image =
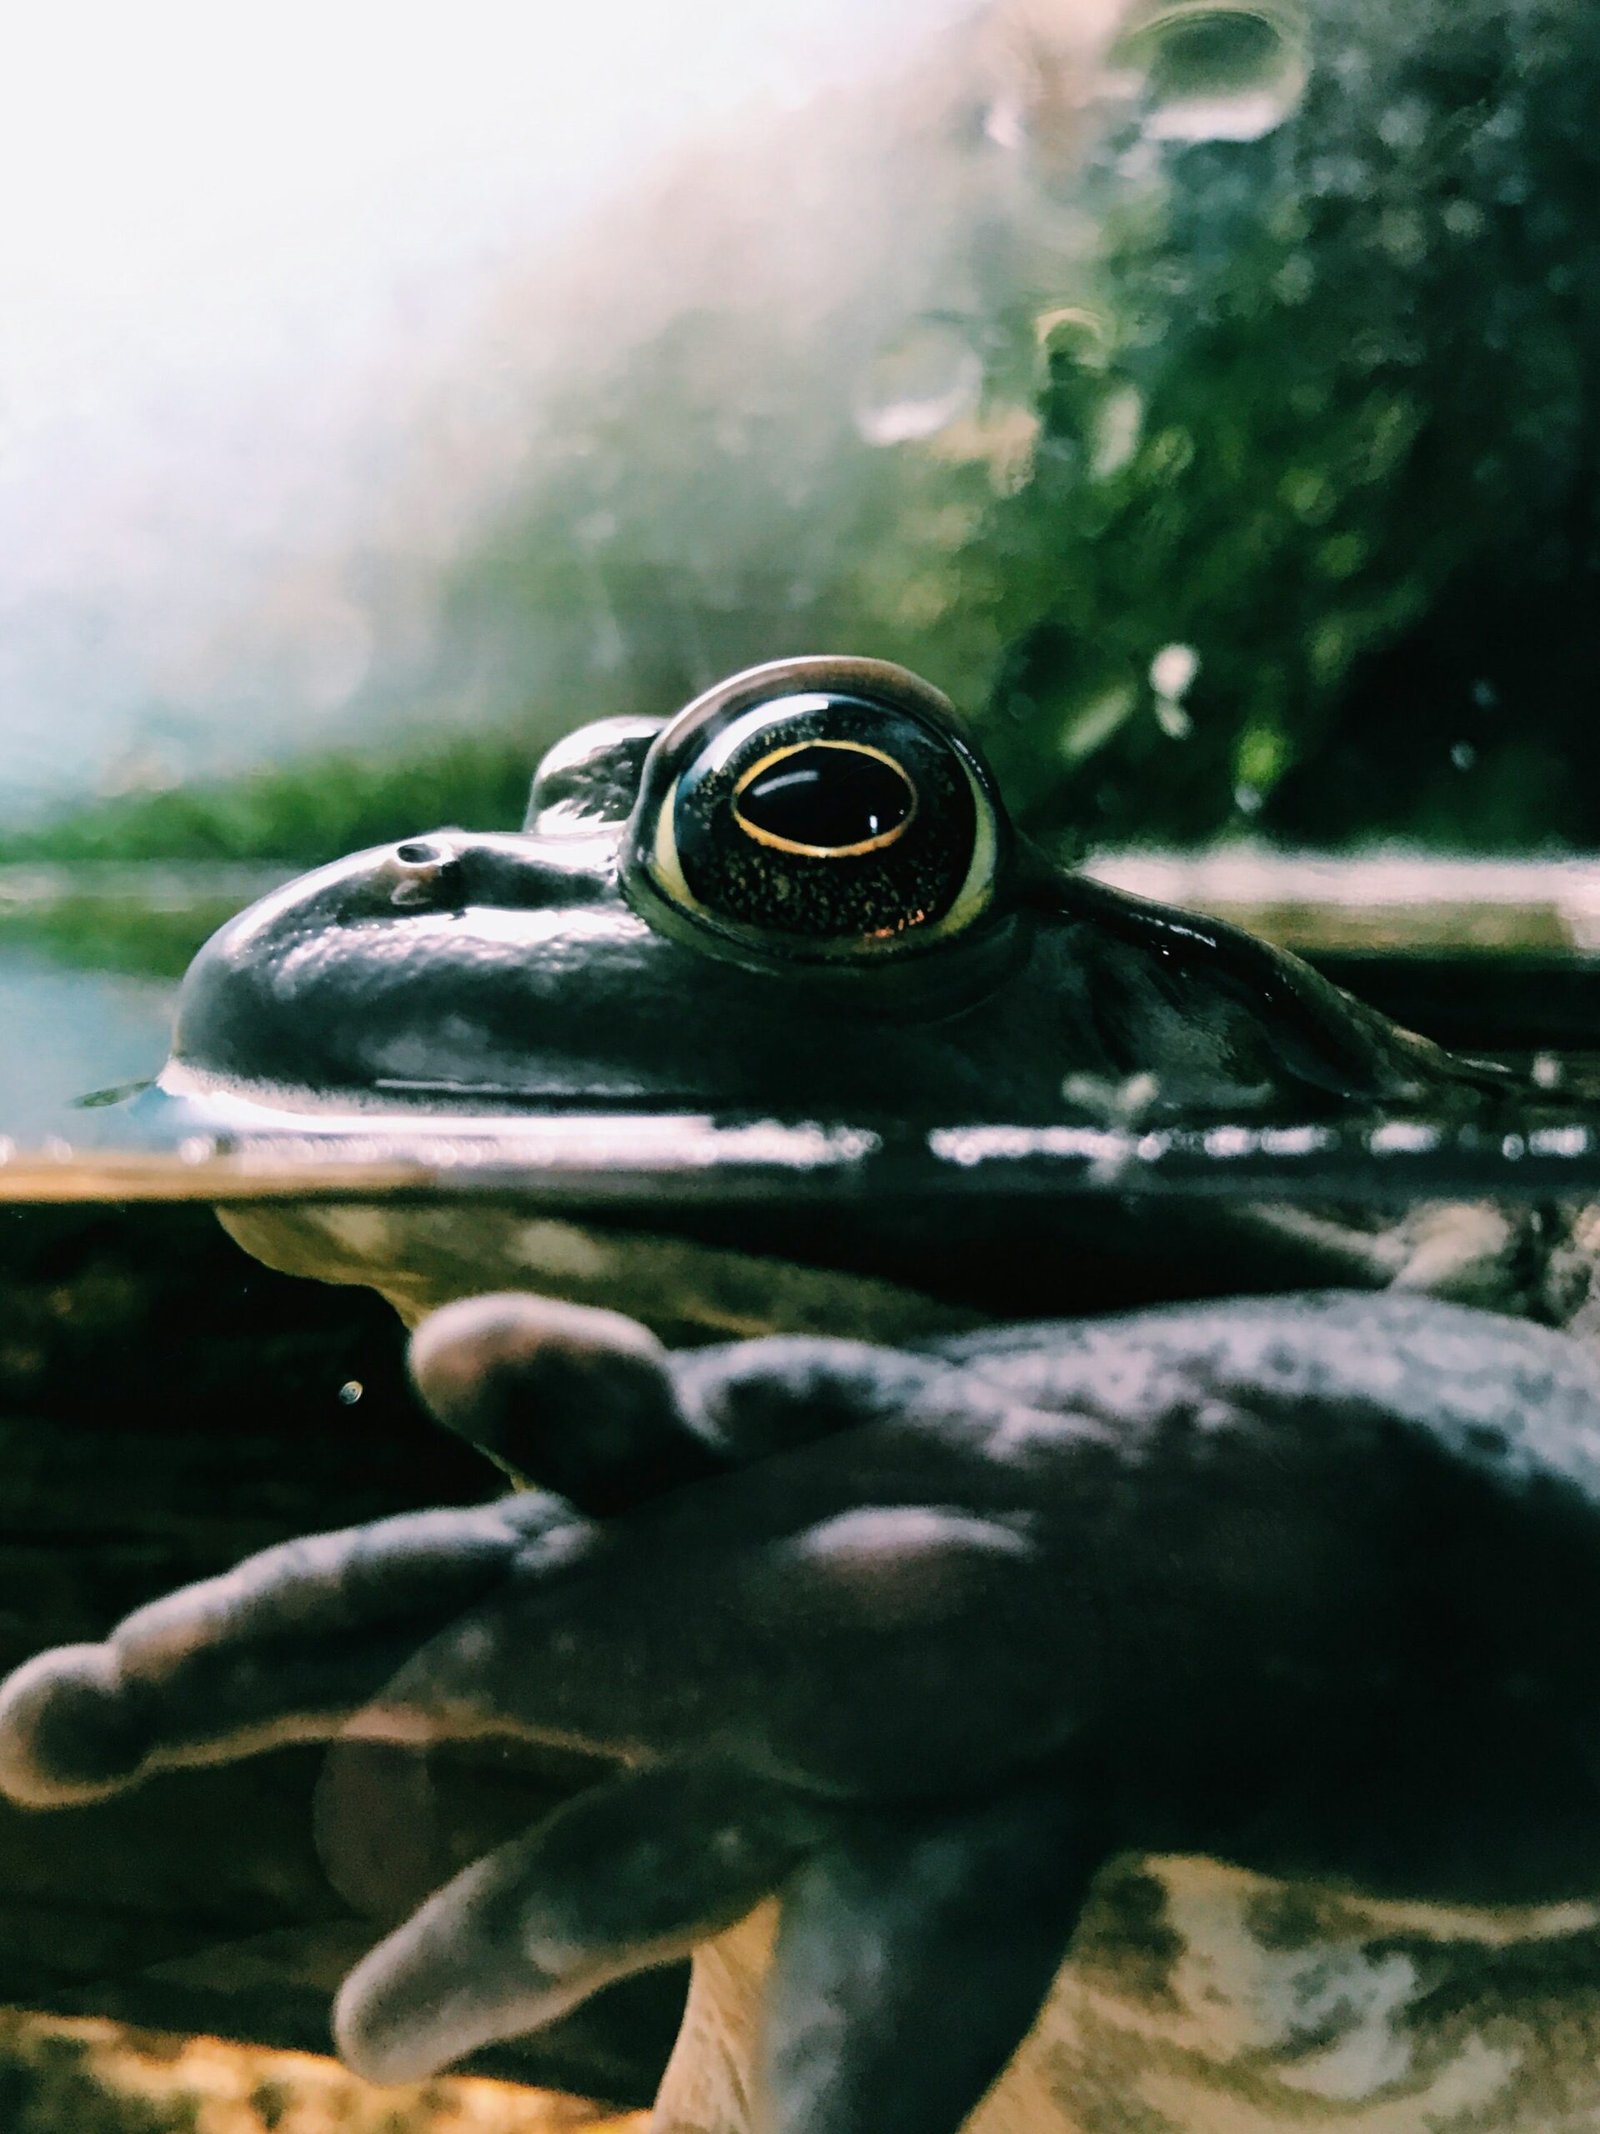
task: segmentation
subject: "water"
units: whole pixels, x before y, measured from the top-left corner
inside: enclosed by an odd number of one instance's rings
[[[167,1053],[176,985],[162,978],[64,968],[40,952],[0,947],[0,1128],[12,1143],[27,1148],[62,1141],[79,1145],[102,1136],[102,1119],[76,1104],[85,1094],[139,1081],[157,1073]]]

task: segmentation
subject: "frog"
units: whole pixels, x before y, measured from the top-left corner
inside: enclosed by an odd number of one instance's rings
[[[1433,1117],[1493,1117],[1519,1084],[1503,1065],[1450,1054],[1339,989],[1298,958],[1221,921],[1145,901],[1056,862],[1015,830],[980,748],[943,694],[899,666],[867,658],[808,656],[766,663],[716,684],[671,719],[601,719],[557,742],[536,771],[525,826],[514,832],[443,830],[358,853],[286,885],[221,929],[191,965],[150,1117],[163,1138],[429,1131],[470,1141],[496,1122],[604,1113],[631,1119],[637,1147],[650,1119],[797,1129],[832,1119],[870,1142],[875,1122],[934,1135],[987,1119],[1018,1127],[1151,1128],[1167,1120],[1361,1122],[1419,1104]],[[1186,1295],[1396,1282],[1544,1317],[1568,1316],[1584,1287],[1570,1260],[1540,1243],[1538,1212],[1429,1204],[1395,1221],[1347,1210],[1098,1197],[965,1197],[958,1250],[915,1192],[845,1189],[841,1204],[790,1190],[716,1206],[717,1135],[708,1131],[700,1189],[616,1213],[522,1208],[237,1206],[222,1219],[249,1251],[285,1270],[379,1286],[410,1323],[457,1295],[515,1286],[626,1309],[673,1340],[785,1331],[885,1336]]]
[[[792,1335],[670,1351],[626,1317],[525,1295],[466,1299],[433,1315],[412,1343],[414,1373],[440,1420],[492,1445],[511,1433],[568,1448],[563,1485],[290,1542],[136,1612],[103,1640],[43,1653],[0,1687],[0,1791],[34,1808],[86,1807],[164,1770],[223,1762],[287,1741],[389,1738],[582,1745],[607,1775],[455,1875],[358,1964],[335,2019],[344,2056],[376,2082],[422,2079],[476,2046],[537,2030],[608,1982],[695,1948],[698,1983],[653,2121],[666,2134],[1017,2134],[1017,2130],[1498,2129],[1591,2125],[1600,2106],[1600,1726],[1592,1624],[1600,1610],[1600,1359],[1565,1333],[1419,1294],[1320,1292],[1174,1306],[888,1345]]]
[[[1015,832],[982,755],[944,697],[904,670],[875,660],[806,658],[765,664],[714,687],[670,721],[603,721],[575,732],[543,760],[521,832],[441,831],[350,857],[278,891],[215,936],[188,974],[157,1113],[168,1134],[360,1141],[408,1128],[462,1138],[551,1117],[578,1135],[613,1116],[632,1138],[662,1119],[772,1135],[821,1118],[1150,1124],[1175,1119],[1335,1122],[1410,1107],[1493,1122],[1522,1086],[1501,1063],[1458,1057],[1395,1025],[1284,952],[1214,920],[1144,902],[1054,863]],[[918,1357],[978,1363],[986,1339],[1040,1357],[1080,1355],[1087,1325],[1107,1327],[1092,1368],[1103,1390],[1130,1374],[1130,1418],[1153,1397],[1145,1333],[1121,1315],[1177,1298],[1215,1299],[1214,1334],[1247,1325],[1250,1295],[1286,1292],[1279,1346],[1290,1357],[1337,1331],[1393,1368],[1400,1319],[1324,1316],[1305,1291],[1425,1291],[1445,1305],[1564,1317],[1532,1216],[1450,1205],[1386,1223],[1346,1211],[1097,1199],[961,1205],[959,1251],[917,1197],[720,1206],[713,1191],[582,1213],[511,1203],[232,1207],[223,1218],[242,1244],[279,1268],[379,1287],[424,1340],[424,1393],[516,1483],[608,1523],[657,1491],[675,1503],[727,1484],[726,1458],[659,1396],[662,1355],[711,1372],[789,1368],[768,1342],[857,1343],[855,1400],[801,1403],[848,1449]],[[1478,2001],[1503,1983],[1502,1943],[1521,1953],[1574,1926],[1573,1889],[1527,1893],[1514,1917],[1467,1901],[1408,1909],[1405,1892],[1354,1893],[1316,1880],[1316,1863],[1226,1856],[1150,1858],[1085,1884],[1071,1960],[1050,1985],[1039,2026],[983,2112],[985,2128],[1122,2125],[1134,2089],[1153,2125],[1184,2127],[1268,2084],[1261,2126],[1367,2113],[1481,2100],[1471,2071],[1431,2033],[1413,2055],[1405,1981],[1448,1979]],[[700,1918],[685,2026],[657,2106],[662,2129],[745,2134],[782,1937],[769,1903],[742,1920]],[[513,1301],[455,1341],[432,1330],[499,1291]],[[937,1633],[960,1651],[960,1610]]]

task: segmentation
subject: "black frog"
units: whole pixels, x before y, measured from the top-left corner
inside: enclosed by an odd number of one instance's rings
[[[86,1799],[150,1770],[339,1727],[371,1697],[406,1726],[580,1741],[623,1773],[448,1889],[361,1968],[342,2002],[345,2050],[381,2078],[538,2023],[619,1970],[700,1946],[683,2043],[662,2091],[661,2126],[742,2134],[754,2098],[782,2130],[1077,2126],[1187,2128],[1253,2110],[1260,2125],[1482,2123],[1498,2082],[1508,2125],[1547,2123],[1557,2094],[1591,2097],[1582,2049],[1545,2049],[1516,1966],[1557,1932],[1584,1937],[1595,1872],[1588,1621],[1600,1381],[1565,1337],[1423,1297],[1233,1296],[1312,1278],[1506,1291],[1504,1237],[1447,1212],[1439,1233],[1267,1209],[1121,1210],[1106,1201],[963,1216],[958,1251],[920,1207],[666,1208],[625,1224],[482,1206],[232,1211],[235,1234],[278,1264],[381,1286],[409,1317],[466,1296],[423,1330],[418,1375],[437,1413],[536,1488],[495,1507],[303,1544],[138,1617],[108,1645],[44,1658],[13,1683],[0,1716],[0,1775],[21,1798]],[[737,676],[670,724],[586,728],[546,759],[522,834],[439,833],[323,869],[225,928],[192,970],[161,1098],[183,1130],[491,1121],[561,1112],[1004,1115],[1049,1125],[1100,1099],[1150,1117],[1333,1119],[1412,1102],[1493,1113],[1512,1081],[1407,1034],[1266,944],[1053,868],[1011,833],[982,762],[940,698],[897,668],[801,660]],[[1222,1293],[1224,1301],[1103,1320],[951,1327],[1144,1295]],[[512,1282],[627,1306],[637,1318],[484,1293]],[[769,1336],[665,1352],[637,1317],[672,1336]]]
[[[1286,953],[1216,920],[1148,903],[1055,864],[1014,832],[983,760],[943,696],[902,669],[867,659],[801,658],[738,674],[668,721],[602,721],[561,741],[541,765],[521,832],[441,831],[340,860],[268,897],[215,935],[189,972],[155,1110],[162,1132],[461,1126],[568,1111],[854,1121],[1351,1120],[1419,1102],[1436,1114],[1491,1109],[1513,1083],[1501,1067],[1455,1056],[1397,1026]],[[1392,1223],[1271,1208],[1164,1203],[1155,1218],[1105,1195],[1089,1210],[1054,1199],[964,1204],[958,1227],[875,1194],[817,1213],[784,1195],[719,1214],[709,1195],[694,1214],[661,1205],[618,1223],[527,1222],[487,1208],[341,1212],[236,1210],[225,1218],[250,1250],[289,1269],[379,1285],[408,1316],[472,1290],[520,1285],[629,1309],[671,1336],[788,1330],[874,1334],[1173,1296],[1393,1280],[1520,1308],[1528,1285],[1523,1223],[1477,1209]]]

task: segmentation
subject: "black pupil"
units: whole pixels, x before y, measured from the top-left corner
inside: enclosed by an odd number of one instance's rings
[[[914,808],[914,791],[906,774],[890,762],[863,751],[820,743],[792,749],[751,780],[739,793],[735,812],[744,824],[793,845],[832,851],[861,845],[889,834],[904,824]]]

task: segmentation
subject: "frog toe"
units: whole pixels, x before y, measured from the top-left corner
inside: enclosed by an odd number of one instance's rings
[[[672,1960],[740,1918],[779,1884],[805,1848],[817,1841],[826,1811],[709,1761],[636,1770],[593,1788],[523,1837],[504,1845],[461,1873],[366,1957],[344,1984],[335,2013],[335,2031],[342,2057],[361,2075],[385,2083],[423,2079],[477,2048],[539,2029],[619,1977]]]
[[[865,1818],[801,1867],[785,1890],[766,2019],[763,2082],[769,2127],[782,2134],[954,2134],[1003,2070],[1032,2025],[1063,1958],[1104,1847],[1094,1843],[1069,1790],[1049,1785],[1017,1792],[977,1808]]]

